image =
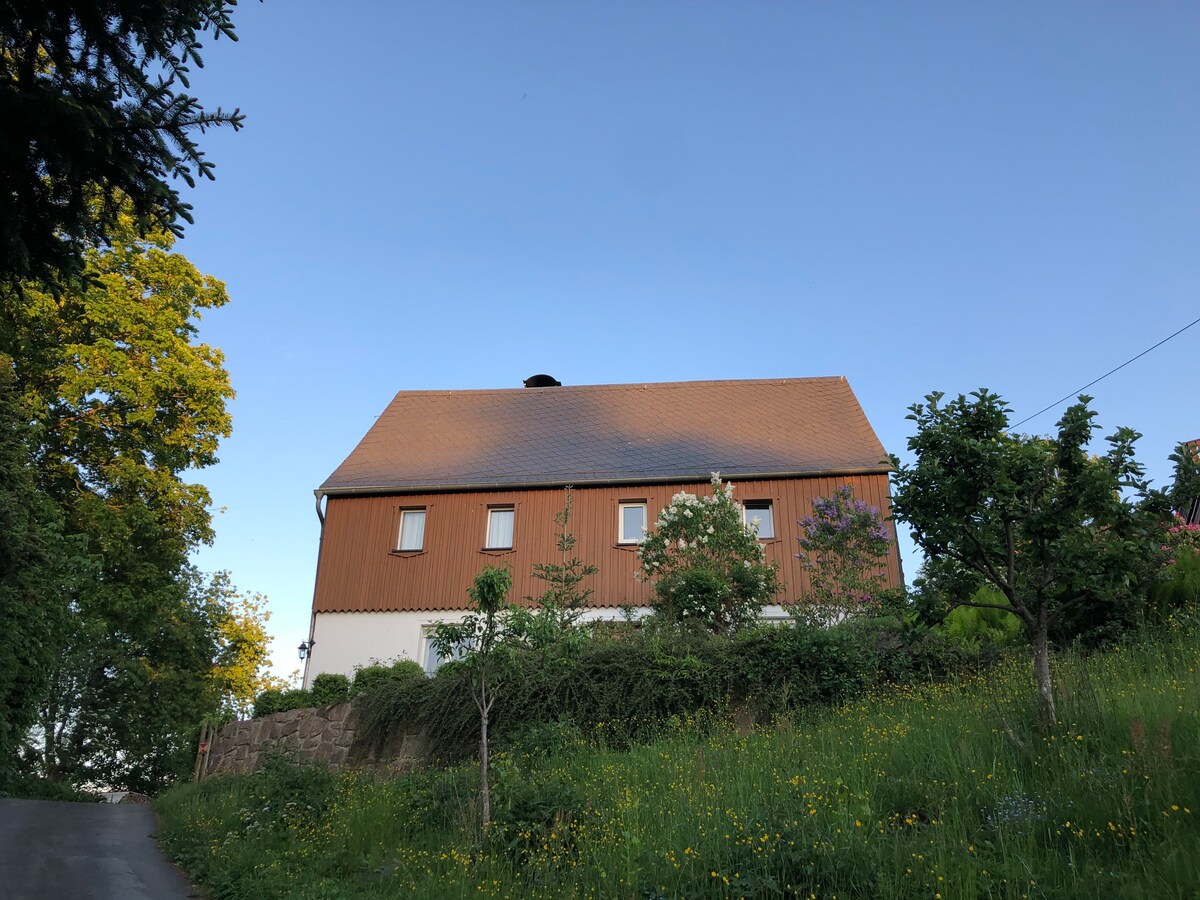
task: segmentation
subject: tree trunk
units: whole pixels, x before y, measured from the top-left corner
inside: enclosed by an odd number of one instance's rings
[[[1032,647],[1035,677],[1039,695],[1039,712],[1042,727],[1056,726],[1057,720],[1052,680],[1050,672],[1047,617],[1044,611],[1040,610],[1032,636]]]
[[[481,679],[480,695],[482,702],[480,707],[481,715],[481,737],[480,754],[481,776],[480,788],[481,810],[481,819],[483,835],[483,841],[486,847],[491,816],[490,801],[488,738],[489,714],[490,703],[487,695],[486,682]]]

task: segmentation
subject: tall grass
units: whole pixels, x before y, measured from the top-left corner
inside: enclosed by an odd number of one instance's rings
[[[278,761],[258,775],[177,788],[160,801],[166,844],[215,897],[620,897],[1017,898],[1198,897],[1200,869],[1200,638],[1179,628],[1164,638],[1084,659],[1064,655],[1056,660],[1062,726],[1049,733],[1038,731],[1032,675],[1023,657],[946,684],[882,691],[837,709],[818,711],[747,733],[680,722],[656,743],[620,751],[574,740],[566,728],[524,752],[501,755],[494,770],[497,821],[486,852],[481,852],[470,767],[384,780],[353,774],[332,775]]]

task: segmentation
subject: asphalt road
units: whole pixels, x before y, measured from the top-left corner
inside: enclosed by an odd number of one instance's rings
[[[151,808],[138,804],[95,804],[32,800],[0,799],[0,896],[6,900],[180,900],[199,896],[159,849],[152,836],[158,826]]]

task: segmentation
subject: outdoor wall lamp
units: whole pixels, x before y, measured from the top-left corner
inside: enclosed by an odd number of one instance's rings
[[[310,655],[312,648],[315,644],[315,640],[310,639],[300,644],[298,650],[299,659],[303,661]]]

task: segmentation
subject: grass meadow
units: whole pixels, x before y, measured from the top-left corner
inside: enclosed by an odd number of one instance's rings
[[[552,727],[520,749],[498,755],[493,773],[496,819],[485,850],[476,821],[477,767],[431,770],[389,780],[360,773],[331,774],[277,758],[259,774],[179,786],[159,799],[163,845],[215,898],[737,898],[1198,898],[1200,888],[1200,633],[1178,626],[1166,635],[1084,658],[1062,653],[1054,660],[1061,726],[1040,732],[1028,658],[1016,653],[994,668],[946,683],[883,690],[837,708],[825,708],[748,732],[720,722],[671,722],[657,741],[630,749],[606,749],[602,730],[587,742]]]

